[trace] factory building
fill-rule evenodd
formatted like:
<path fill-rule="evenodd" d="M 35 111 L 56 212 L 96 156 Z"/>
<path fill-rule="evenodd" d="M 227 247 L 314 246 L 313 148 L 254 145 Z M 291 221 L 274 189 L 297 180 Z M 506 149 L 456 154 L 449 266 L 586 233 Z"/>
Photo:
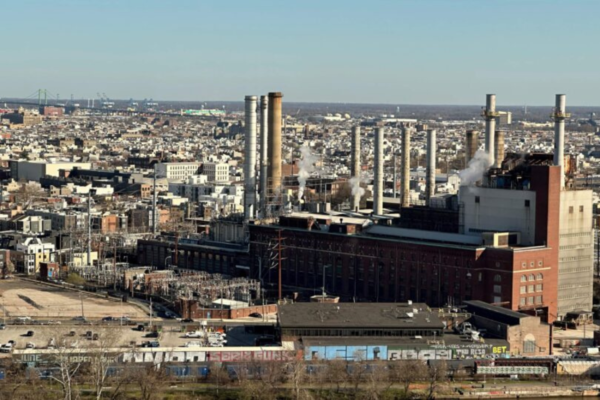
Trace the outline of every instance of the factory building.
<path fill-rule="evenodd" d="M 164 163 L 162 162 L 156 164 L 156 173 L 158 177 L 162 177 L 171 180 L 182 180 L 186 179 L 190 176 L 198 174 L 200 169 L 201 163 L 199 162 L 168 162 Z"/>

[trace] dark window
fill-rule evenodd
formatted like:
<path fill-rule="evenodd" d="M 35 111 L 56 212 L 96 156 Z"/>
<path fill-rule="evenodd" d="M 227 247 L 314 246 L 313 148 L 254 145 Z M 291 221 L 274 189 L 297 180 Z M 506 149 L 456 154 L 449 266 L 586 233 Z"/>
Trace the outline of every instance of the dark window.
<path fill-rule="evenodd" d="M 479 196 L 475 196 L 475 203 L 480 203 L 480 197 Z"/>
<path fill-rule="evenodd" d="M 530 207 L 530 200 L 525 200 L 525 207 Z"/>
<path fill-rule="evenodd" d="M 569 214 L 572 214 L 573 212 L 573 206 L 570 206 L 569 209 Z"/>
<path fill-rule="evenodd" d="M 579 207 L 579 212 L 582 213 L 583 213 L 584 209 L 584 206 L 582 205 L 580 206 Z"/>

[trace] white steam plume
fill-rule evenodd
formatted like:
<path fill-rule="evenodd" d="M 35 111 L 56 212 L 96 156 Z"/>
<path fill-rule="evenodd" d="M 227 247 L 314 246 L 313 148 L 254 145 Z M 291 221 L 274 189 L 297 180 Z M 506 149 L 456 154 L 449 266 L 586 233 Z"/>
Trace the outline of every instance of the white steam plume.
<path fill-rule="evenodd" d="M 351 193 L 353 197 L 360 199 L 365 194 L 365 190 L 362 186 L 361 188 L 361 183 L 368 183 L 369 180 L 367 175 L 362 170 L 361 172 L 361 176 L 359 177 L 353 177 L 349 179 L 349 183 L 351 187 L 352 192 Z"/>
<path fill-rule="evenodd" d="M 302 157 L 298 164 L 299 167 L 298 178 L 299 183 L 298 198 L 302 199 L 304 192 L 307 180 L 310 177 L 311 173 L 315 171 L 315 164 L 319 158 L 311 153 L 310 147 L 305 143 L 300 150 Z"/>
<path fill-rule="evenodd" d="M 467 186 L 472 185 L 481 180 L 486 172 L 489 168 L 491 164 L 490 161 L 489 154 L 482 149 L 479 149 L 474 155 L 472 159 L 470 160 L 466 169 L 460 171 L 459 174 L 461 181 L 460 186 Z"/>

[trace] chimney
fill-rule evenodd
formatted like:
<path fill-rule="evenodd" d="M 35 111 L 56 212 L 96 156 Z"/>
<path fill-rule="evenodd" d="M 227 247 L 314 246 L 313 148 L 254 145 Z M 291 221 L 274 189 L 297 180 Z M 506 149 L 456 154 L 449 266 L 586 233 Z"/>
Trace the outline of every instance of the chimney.
<path fill-rule="evenodd" d="M 554 165 L 561 167 L 560 177 L 561 189 L 565 187 L 564 164 L 564 145 L 565 123 L 565 119 L 571 115 L 566 112 L 566 96 L 563 94 L 556 94 L 555 108 L 552 116 L 555 122 L 554 156 Z"/>
<path fill-rule="evenodd" d="M 402 143 L 401 166 L 401 197 L 401 207 L 409 207 L 410 205 L 410 137 L 411 132 L 409 127 L 404 127 L 402 131 Z"/>
<path fill-rule="evenodd" d="M 256 154 L 257 150 L 256 135 L 256 130 L 257 116 L 256 112 L 257 106 L 257 96 L 245 96 L 245 146 L 244 183 L 244 217 L 246 221 L 255 218 L 256 188 Z"/>
<path fill-rule="evenodd" d="M 496 94 L 488 94 L 486 97 L 486 109 L 482 112 L 486 122 L 485 143 L 485 150 L 489 157 L 490 165 L 496 167 L 494 156 L 495 156 L 494 144 L 495 144 L 494 138 L 497 114 L 496 109 Z"/>
<path fill-rule="evenodd" d="M 427 132 L 427 159 L 426 182 L 426 204 L 429 205 L 430 199 L 434 196 L 435 192 L 436 163 L 436 155 L 437 151 L 436 144 L 436 130 L 430 129 Z"/>
<path fill-rule="evenodd" d="M 374 141 L 375 139 L 374 148 L 374 165 L 375 169 L 374 173 L 373 198 L 373 214 L 380 215 L 383 213 L 383 163 L 384 165 L 383 154 L 384 130 L 381 126 L 375 129 Z"/>
<path fill-rule="evenodd" d="M 352 129 L 352 149 L 351 170 L 351 174 L 352 178 L 356 178 L 360 184 L 361 164 L 361 147 L 360 126 L 353 126 Z M 353 197 L 352 202 L 352 210 L 357 210 L 360 206 L 360 195 L 357 194 Z"/>
<path fill-rule="evenodd" d="M 473 130 L 467 130 L 466 135 L 465 163 L 465 167 L 467 167 L 469 162 L 471 161 L 479 147 L 479 131 Z"/>
<path fill-rule="evenodd" d="M 267 195 L 267 174 L 268 162 L 267 157 L 268 139 L 267 116 L 267 107 L 268 101 L 267 96 L 260 96 L 260 112 L 261 110 L 260 119 L 260 195 L 261 205 L 260 210 L 263 216 L 265 212 Z"/>
<path fill-rule="evenodd" d="M 282 114 L 282 100 L 283 94 L 279 92 L 272 92 L 268 94 L 268 142 L 267 146 L 268 158 L 268 177 L 269 193 L 272 195 L 278 195 L 281 189 L 281 174 L 282 162 L 281 158 L 282 144 L 281 134 Z"/>
<path fill-rule="evenodd" d="M 495 136 L 495 144 L 494 142 L 495 153 L 494 157 L 495 157 L 497 167 L 495 168 L 501 168 L 505 155 L 505 149 L 504 144 L 505 132 L 503 131 L 496 131 Z"/>

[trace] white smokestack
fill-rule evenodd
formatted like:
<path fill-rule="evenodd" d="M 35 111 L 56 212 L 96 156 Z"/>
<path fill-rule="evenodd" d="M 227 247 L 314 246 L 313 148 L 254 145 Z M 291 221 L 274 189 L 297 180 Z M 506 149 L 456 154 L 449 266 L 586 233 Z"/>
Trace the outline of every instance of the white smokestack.
<path fill-rule="evenodd" d="M 427 160 L 426 183 L 426 199 L 427 205 L 429 205 L 430 199 L 434 196 L 435 192 L 436 161 L 436 155 L 437 151 L 436 146 L 436 130 L 431 129 L 427 131 Z"/>
<path fill-rule="evenodd" d="M 564 145 L 565 123 L 565 119 L 569 116 L 566 112 L 566 96 L 563 94 L 556 94 L 555 107 L 553 115 L 555 123 L 554 160 L 554 165 L 561 167 L 560 179 L 561 185 L 561 189 L 565 187 L 564 166 Z"/>
<path fill-rule="evenodd" d="M 268 141 L 268 120 L 267 115 L 268 97 L 264 95 L 260 97 L 260 108 L 261 112 L 260 119 L 260 189 L 261 211 L 264 215 L 265 212 L 268 189 L 268 181 L 267 177 L 268 173 L 268 155 L 267 151 Z"/>
<path fill-rule="evenodd" d="M 402 143 L 401 166 L 401 196 L 401 207 L 410 207 L 410 142 L 411 128 L 405 127 L 402 131 Z"/>
<path fill-rule="evenodd" d="M 360 126 L 354 126 L 352 129 L 351 172 L 350 184 L 352 188 L 352 210 L 355 211 L 360 207 L 360 200 L 365 191 L 360 186 L 361 163 L 360 159 L 361 157 Z"/>
<path fill-rule="evenodd" d="M 244 218 L 247 220 L 255 218 L 256 188 L 256 161 L 257 145 L 256 141 L 257 105 L 257 96 L 245 96 L 245 157 L 244 174 L 245 180 L 244 189 L 245 193 L 244 196 L 245 200 L 244 205 Z"/>
<path fill-rule="evenodd" d="M 380 216 L 383 212 L 383 166 L 384 162 L 383 157 L 384 133 L 384 129 L 380 127 L 376 127 L 374 135 L 375 142 L 374 149 L 374 163 L 375 171 L 374 169 L 373 204 L 373 213 Z"/>
<path fill-rule="evenodd" d="M 486 108 L 483 114 L 486 122 L 485 143 L 485 152 L 489 155 L 490 165 L 496 166 L 494 158 L 495 151 L 494 150 L 495 138 L 494 140 L 496 121 L 497 114 L 496 111 L 496 94 L 487 94 L 486 97 Z"/>

